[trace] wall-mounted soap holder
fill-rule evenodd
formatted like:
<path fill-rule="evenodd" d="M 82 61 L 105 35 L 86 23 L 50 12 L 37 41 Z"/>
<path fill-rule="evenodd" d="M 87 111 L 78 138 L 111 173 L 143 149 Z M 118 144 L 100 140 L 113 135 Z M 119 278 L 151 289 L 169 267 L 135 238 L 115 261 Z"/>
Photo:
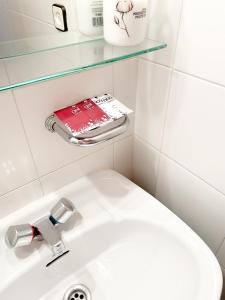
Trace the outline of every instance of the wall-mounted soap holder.
<path fill-rule="evenodd" d="M 86 132 L 79 135 L 74 136 L 73 132 L 69 132 L 67 128 L 63 124 L 59 124 L 55 116 L 51 115 L 46 119 L 45 125 L 48 130 L 53 133 L 55 132 L 66 141 L 71 144 L 79 146 L 93 146 L 112 139 L 124 133 L 127 129 L 129 125 L 129 119 L 127 115 L 125 115 L 121 118 L 117 120 L 111 122 L 107 125 L 98 127 L 92 130 Z"/>

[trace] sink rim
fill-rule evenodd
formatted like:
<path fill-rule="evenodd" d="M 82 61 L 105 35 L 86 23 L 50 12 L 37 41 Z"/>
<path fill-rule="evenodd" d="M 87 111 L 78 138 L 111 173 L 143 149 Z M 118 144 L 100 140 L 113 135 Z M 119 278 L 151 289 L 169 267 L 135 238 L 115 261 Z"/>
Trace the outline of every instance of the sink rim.
<path fill-rule="evenodd" d="M 96 202 L 96 207 L 98 206 L 102 213 L 93 218 L 83 228 L 77 227 L 77 230 L 73 234 L 71 231 L 65 232 L 65 242 L 69 244 L 79 236 L 90 230 L 95 226 L 104 226 L 105 222 L 110 219 L 116 224 L 122 221 L 130 220 L 135 221 L 140 221 L 155 225 L 162 226 L 171 234 L 171 232 L 179 237 L 180 241 L 192 244 L 192 250 L 196 247 L 196 253 L 201 253 L 201 259 L 203 259 L 203 254 L 207 261 L 206 262 L 211 265 L 214 273 L 212 277 L 214 281 L 214 285 L 215 296 L 213 293 L 213 299 L 219 299 L 222 287 L 222 273 L 219 265 L 213 253 L 203 241 L 199 238 L 197 234 L 175 215 L 154 198 L 114 171 L 108 170 L 110 171 L 102 171 L 83 178 L 73 183 L 68 187 L 61 189 L 58 196 L 64 193 L 64 191 L 78 186 L 80 180 L 86 185 L 96 184 L 96 177 L 99 185 L 104 184 L 104 180 L 112 180 L 121 181 L 121 184 L 128 188 L 128 194 L 132 192 L 132 197 L 128 197 L 115 204 L 114 201 L 104 198 L 106 196 L 99 193 L 99 198 Z M 27 262 L 33 265 L 40 262 L 40 255 L 47 258 L 49 254 L 49 250 L 42 246 L 35 255 L 28 256 Z M 9 265 L 20 263 L 20 259 L 17 259 L 13 253 L 5 252 L 6 256 L 5 263 L 6 270 Z M 0 232 L 4 232 L 8 225 L 16 216 L 9 216 L 9 218 L 0 223 Z M 46 196 L 44 202 L 46 202 L 45 206 L 55 201 L 55 193 L 54 195 Z M 17 274 L 21 274 L 27 271 L 25 267 L 20 264 Z M 24 210 L 30 212 L 35 209 L 35 205 L 32 204 L 30 207 Z M 140 201 L 137 197 L 140 193 L 145 196 Z M 0 296 L 3 290 L 3 283 L 0 283 Z M 15 278 L 15 276 L 7 285 L 5 284 L 4 290 Z M 9 251 L 7 250 L 3 247 L 3 251 Z M 102 189 L 97 188 L 98 191 Z"/>

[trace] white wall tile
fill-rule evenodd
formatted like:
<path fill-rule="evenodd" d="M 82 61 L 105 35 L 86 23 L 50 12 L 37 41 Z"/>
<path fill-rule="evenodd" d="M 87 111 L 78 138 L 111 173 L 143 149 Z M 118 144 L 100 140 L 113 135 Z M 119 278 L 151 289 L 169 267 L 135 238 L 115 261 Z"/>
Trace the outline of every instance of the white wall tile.
<path fill-rule="evenodd" d="M 177 51 L 175 68 L 196 75 L 215 82 L 220 83 L 225 85 L 225 67 L 224 69 L 225 61 L 225 43 L 224 34 L 225 20 L 224 16 L 225 8 L 225 2 L 221 0 L 214 1 L 210 0 L 191 0 L 187 1 L 184 1 L 183 13 Z"/>
<path fill-rule="evenodd" d="M 160 153 L 152 147 L 137 137 L 134 140 L 134 145 L 133 168 L 133 173 L 134 181 L 141 187 L 147 191 L 154 196 L 155 195 L 156 181 L 158 172 L 158 168 L 159 160 Z"/>
<path fill-rule="evenodd" d="M 0 85 L 3 86 L 8 84 L 9 83 L 7 75 L 5 68 L 5 66 L 3 62 L 0 62 Z"/>
<path fill-rule="evenodd" d="M 45 193 L 46 194 L 53 192 L 67 184 L 68 184 L 89 173 L 103 169 L 113 169 L 113 145 L 109 145 L 103 149 L 77 161 L 66 166 L 41 178 L 42 185 Z"/>
<path fill-rule="evenodd" d="M 130 109 L 135 110 L 136 102 L 137 80 L 138 82 L 138 60 L 136 59 L 130 59 L 132 60 L 127 60 L 117 63 L 113 64 L 113 81 L 114 95 L 117 99 L 121 101 L 130 108 Z"/>
<path fill-rule="evenodd" d="M 225 141 L 224 137 L 225 119 L 225 89 L 219 86 L 176 72 L 173 79 L 172 91 L 170 97 L 169 109 L 163 151 L 165 153 L 219 190 L 225 193 L 225 155 Z"/>
<path fill-rule="evenodd" d="M 40 0 L 36 1 L 32 0 L 7 0 L 7 8 L 11 9 L 28 16 L 30 17 L 52 25 L 54 24 L 52 12 L 52 5 L 56 3 L 56 1 L 52 0 Z M 61 0 L 59 4 L 64 5 L 66 9 L 67 13 L 68 23 L 69 27 L 69 31 L 71 28 L 72 30 L 76 29 L 76 25 L 75 2 L 74 0 Z"/>
<path fill-rule="evenodd" d="M 29 204 L 33 201 L 35 201 L 42 197 L 42 190 L 39 181 L 33 181 L 33 182 L 22 187 L 1 197 L 0 198 L 0 218 L 2 218 L 6 217 L 10 214 L 15 212 L 20 209 Z"/>
<path fill-rule="evenodd" d="M 11 0 L 7 0 L 7 8 L 21 13 L 30 17 L 38 19 L 47 23 L 53 24 L 52 9 L 53 0 L 41 0 L 37 1 L 29 0 L 16 0 L 18 1 Z"/>
<path fill-rule="evenodd" d="M 1 127 L 0 136 L 1 145 L 0 150 L 0 196 L 10 191 L 31 181 L 37 177 L 29 149 L 27 145 L 21 122 L 20 121 L 12 95 L 10 92 L 5 92 L 0 94 L 0 129 Z"/>
<path fill-rule="evenodd" d="M 215 252 L 219 247 L 225 236 L 225 220 L 224 216 L 225 206 L 225 196 L 214 189 L 172 161 L 162 156 L 160 160 L 159 175 L 157 186 L 156 197 L 168 207 L 177 215 L 196 231 L 200 236 L 211 248 Z"/>
<path fill-rule="evenodd" d="M 145 60 L 140 60 L 139 71 L 139 80 L 137 90 L 136 117 L 135 132 L 143 139 L 152 144 L 155 148 L 160 149 L 161 145 L 164 122 L 168 96 L 169 87 L 171 72 L 169 68 L 157 65 L 152 63 Z"/>
<path fill-rule="evenodd" d="M 58 32 L 53 25 L 51 25 L 47 23 L 42 22 L 40 19 L 36 19 L 18 12 L 11 10 L 3 10 L 5 11 L 0 11 L 1 17 L 1 25 L 4 27 L 5 31 L 1 32 L 0 36 L 3 37 L 3 40 L 12 40 L 23 39 L 29 37 L 35 37 L 42 35 L 57 34 Z"/>
<path fill-rule="evenodd" d="M 151 0 L 150 18 L 149 31 L 149 38 L 159 41 L 166 42 L 169 46 L 165 49 L 148 55 L 149 59 L 164 65 L 169 66 L 173 65 L 174 56 L 176 45 L 177 37 L 179 26 L 180 17 L 182 5 L 183 0 Z"/>
<path fill-rule="evenodd" d="M 133 138 L 132 136 L 115 143 L 114 146 L 114 170 L 115 170 L 124 176 L 130 179 L 132 179 L 133 171 Z"/>
<path fill-rule="evenodd" d="M 8 74 L 9 80 L 11 84 L 18 83 L 25 81 L 32 81 L 32 80 L 40 77 L 41 78 L 47 77 L 48 75 L 56 73 L 60 73 L 71 68 L 71 63 L 65 58 L 59 55 L 59 51 L 54 50 L 38 53 L 34 53 L 27 56 L 22 56 L 10 59 L 5 61 L 5 67 Z"/>
<path fill-rule="evenodd" d="M 57 134 L 53 134 L 47 131 L 45 127 L 45 121 L 48 116 L 58 109 L 72 104 L 81 100 L 89 97 L 106 93 L 112 93 L 112 66 L 102 68 L 47 82 L 39 85 L 35 85 L 15 90 L 15 95 L 23 120 L 29 140 L 32 151 L 40 176 L 42 176 L 95 151 L 102 148 L 102 146 L 97 146 L 93 148 L 81 148 L 70 145 L 60 138 Z"/>

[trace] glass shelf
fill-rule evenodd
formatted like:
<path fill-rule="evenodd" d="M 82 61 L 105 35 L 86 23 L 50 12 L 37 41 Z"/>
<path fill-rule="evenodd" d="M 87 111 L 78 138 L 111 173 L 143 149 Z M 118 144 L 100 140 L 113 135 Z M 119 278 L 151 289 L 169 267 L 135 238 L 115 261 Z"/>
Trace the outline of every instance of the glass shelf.
<path fill-rule="evenodd" d="M 86 70 L 91 68 L 134 57 L 159 50 L 168 46 L 164 43 L 146 39 L 144 42 L 137 46 L 125 47 L 117 47 L 107 44 L 104 39 L 100 39 L 82 42 L 78 44 L 70 45 L 61 48 L 20 56 L 0 59 L 0 91 L 3 91 L 55 78 L 61 77 Z"/>

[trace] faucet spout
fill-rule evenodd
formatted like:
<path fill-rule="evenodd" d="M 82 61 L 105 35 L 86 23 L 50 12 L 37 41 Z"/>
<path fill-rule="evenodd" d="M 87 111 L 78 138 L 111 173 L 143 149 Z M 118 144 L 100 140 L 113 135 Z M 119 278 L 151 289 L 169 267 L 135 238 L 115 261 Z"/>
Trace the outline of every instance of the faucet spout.
<path fill-rule="evenodd" d="M 34 224 L 34 225 L 38 230 L 40 232 L 41 236 L 47 243 L 50 247 L 51 251 L 52 249 L 53 256 L 58 256 L 62 255 L 65 251 L 65 246 L 62 240 L 61 236 L 59 232 L 55 226 L 52 222 L 49 217 L 43 217 Z"/>
<path fill-rule="evenodd" d="M 25 224 L 10 226 L 7 231 L 5 237 L 5 241 L 9 248 L 13 248 L 25 246 L 29 245 L 35 240 L 41 241 L 45 240 L 50 248 L 53 254 L 53 260 L 46 266 L 48 266 L 62 256 L 68 253 L 70 251 L 66 251 L 66 248 L 62 239 L 61 234 L 58 228 L 64 223 L 66 223 L 75 212 L 75 208 L 72 202 L 65 198 L 60 199 L 52 209 L 50 215 L 43 217 L 37 221 L 33 225 Z"/>

